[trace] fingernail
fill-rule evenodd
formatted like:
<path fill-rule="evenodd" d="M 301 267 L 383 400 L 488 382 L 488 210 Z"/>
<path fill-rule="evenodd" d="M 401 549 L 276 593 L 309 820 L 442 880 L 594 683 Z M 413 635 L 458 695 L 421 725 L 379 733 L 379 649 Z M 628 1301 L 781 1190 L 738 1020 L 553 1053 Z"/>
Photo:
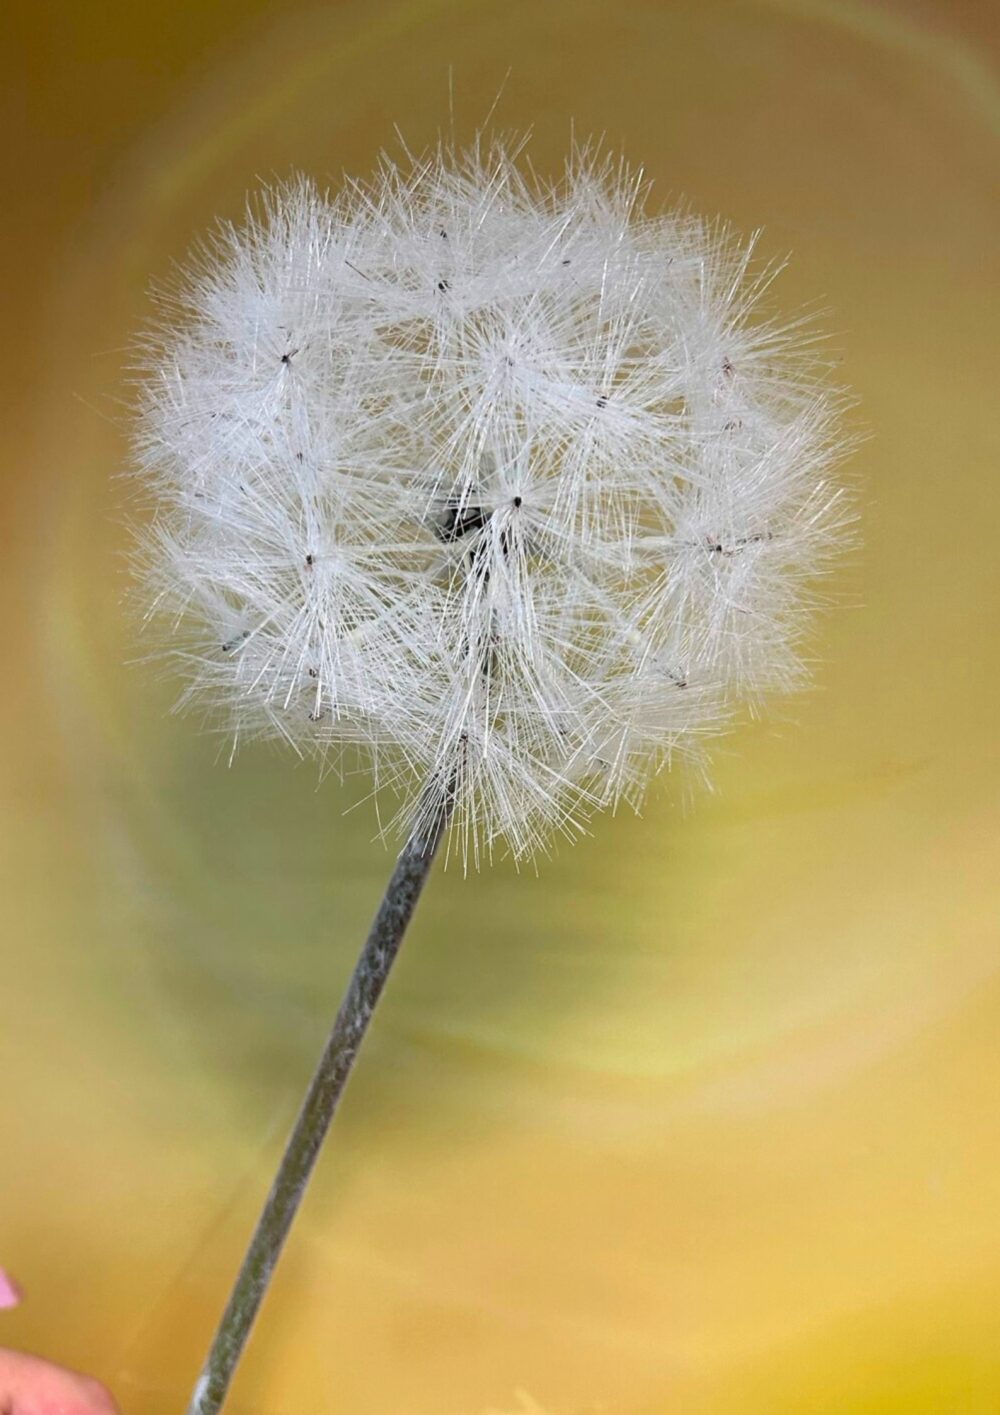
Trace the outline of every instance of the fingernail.
<path fill-rule="evenodd" d="M 0 1268 L 0 1310 L 16 1307 L 22 1299 L 22 1293 L 17 1285 L 4 1269 Z"/>

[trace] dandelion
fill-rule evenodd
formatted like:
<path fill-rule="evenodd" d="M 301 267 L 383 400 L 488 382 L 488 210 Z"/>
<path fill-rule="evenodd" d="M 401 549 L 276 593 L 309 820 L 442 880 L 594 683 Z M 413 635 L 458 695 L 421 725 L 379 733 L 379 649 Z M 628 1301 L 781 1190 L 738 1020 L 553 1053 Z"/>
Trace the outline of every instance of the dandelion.
<path fill-rule="evenodd" d="M 381 166 L 374 178 L 329 197 L 302 180 L 265 195 L 240 228 L 223 226 L 205 249 L 147 349 L 136 458 L 156 505 L 139 557 L 152 614 L 168 620 L 187 679 L 184 697 L 241 740 L 275 736 L 333 769 L 359 751 L 398 804 L 390 826 L 407 841 L 318 1071 L 191 1409 L 217 1411 L 360 1042 L 436 850 L 448 831 L 464 862 L 477 865 L 501 848 L 528 860 L 557 836 L 578 836 L 595 810 L 640 801 L 648 782 L 677 758 L 702 762 L 706 743 L 742 704 L 797 685 L 816 586 L 839 547 L 849 514 L 831 472 L 847 445 L 838 426 L 839 405 L 807 325 L 769 319 L 762 304 L 777 268 L 754 266 L 754 244 L 684 212 L 649 214 L 642 175 L 588 148 L 574 152 L 560 181 L 546 184 L 527 167 L 521 144 L 477 143 Z"/>

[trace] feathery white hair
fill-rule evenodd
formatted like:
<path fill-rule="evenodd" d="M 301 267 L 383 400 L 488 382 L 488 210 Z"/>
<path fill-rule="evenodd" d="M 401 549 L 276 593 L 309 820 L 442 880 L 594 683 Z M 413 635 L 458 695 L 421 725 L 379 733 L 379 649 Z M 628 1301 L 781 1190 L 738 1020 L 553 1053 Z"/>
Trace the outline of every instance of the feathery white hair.
<path fill-rule="evenodd" d="M 645 215 L 640 175 L 586 148 L 574 152 L 559 183 L 544 183 L 522 163 L 521 144 L 477 143 L 381 166 L 374 178 L 329 198 L 304 179 L 264 194 L 241 228 L 221 226 L 148 343 L 137 443 L 139 469 L 154 491 L 155 513 L 142 541 L 141 566 L 151 605 L 190 635 L 179 652 L 190 677 L 184 699 L 222 708 L 236 739 L 269 734 L 336 764 L 347 745 L 367 752 L 377 779 L 402 793 L 397 826 L 420 828 L 428 781 L 450 782 L 459 843 L 468 861 L 501 841 L 523 858 L 560 832 L 579 832 L 592 809 L 639 799 L 648 780 L 677 754 L 696 755 L 738 703 L 799 682 L 803 625 L 848 516 L 829 471 L 846 446 L 837 426 L 840 395 L 827 385 L 802 323 L 774 324 L 758 308 L 775 269 L 751 270 L 754 245 L 686 213 Z"/>

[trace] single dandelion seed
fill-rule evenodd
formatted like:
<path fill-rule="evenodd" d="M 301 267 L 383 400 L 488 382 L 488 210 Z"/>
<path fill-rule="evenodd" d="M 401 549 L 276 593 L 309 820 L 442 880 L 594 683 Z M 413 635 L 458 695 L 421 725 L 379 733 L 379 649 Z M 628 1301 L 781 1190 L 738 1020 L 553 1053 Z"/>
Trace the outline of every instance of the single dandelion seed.
<path fill-rule="evenodd" d="M 218 1410 L 356 1052 L 437 848 L 448 833 L 464 864 L 478 866 L 500 848 L 529 860 L 558 836 L 577 837 L 595 810 L 640 802 L 649 781 L 678 758 L 697 761 L 737 708 L 802 681 L 802 647 L 820 581 L 841 546 L 851 510 L 831 473 L 848 446 L 838 424 L 842 395 L 830 386 L 808 327 L 768 317 L 762 303 L 776 269 L 754 266 L 755 243 L 687 214 L 650 212 L 642 176 L 588 147 L 574 151 L 560 180 L 545 184 L 520 166 L 521 145 L 484 141 L 381 166 L 373 178 L 328 197 L 304 179 L 264 194 L 241 227 L 221 226 L 148 343 L 137 435 L 137 467 L 156 505 L 138 557 L 147 600 L 169 625 L 188 681 L 183 702 L 207 707 L 240 741 L 271 735 L 335 768 L 344 750 L 367 753 L 375 779 L 398 793 L 392 826 L 406 842 L 318 1070 L 190 1409 L 200 1415 Z"/>

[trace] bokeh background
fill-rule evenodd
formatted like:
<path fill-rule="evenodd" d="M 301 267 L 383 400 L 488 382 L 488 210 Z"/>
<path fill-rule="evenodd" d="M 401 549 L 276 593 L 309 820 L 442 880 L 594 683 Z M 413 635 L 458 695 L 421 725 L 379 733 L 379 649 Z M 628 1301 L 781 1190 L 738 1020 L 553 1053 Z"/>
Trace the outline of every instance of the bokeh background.
<path fill-rule="evenodd" d="M 261 746 L 227 770 L 217 743 L 168 712 L 177 686 L 141 666 L 124 571 L 129 344 L 149 312 L 145 293 L 219 213 L 236 216 L 259 177 L 368 171 L 397 123 L 418 147 L 447 125 L 451 68 L 456 129 L 470 134 L 500 92 L 498 123 L 534 127 L 534 162 L 556 168 L 574 122 L 644 164 L 660 195 L 764 232 L 765 253 L 795 255 L 777 290 L 788 309 L 821 305 L 867 440 L 853 460 L 865 545 L 837 580 L 843 607 L 819 627 L 817 689 L 731 737 L 716 758 L 716 792 L 686 806 L 668 782 L 641 818 L 600 819 L 591 839 L 530 871 L 438 875 L 420 911 L 241 1372 L 230 1409 L 256 1415 L 960 1415 L 1000 1411 L 1000 776 L 996 730 L 1000 436 L 997 408 L 1000 128 L 997 8 L 988 0 L 559 0 L 376 0 L 321 6 L 252 0 L 173 6 L 38 0 L 6 14 L 2 81 L 4 330 L 0 570 L 3 580 L 0 1010 L 0 1260 L 24 1285 L 24 1305 L 0 1316 L 0 1339 L 100 1374 L 132 1415 L 180 1411 L 389 864 L 358 784 L 341 788 Z"/>

